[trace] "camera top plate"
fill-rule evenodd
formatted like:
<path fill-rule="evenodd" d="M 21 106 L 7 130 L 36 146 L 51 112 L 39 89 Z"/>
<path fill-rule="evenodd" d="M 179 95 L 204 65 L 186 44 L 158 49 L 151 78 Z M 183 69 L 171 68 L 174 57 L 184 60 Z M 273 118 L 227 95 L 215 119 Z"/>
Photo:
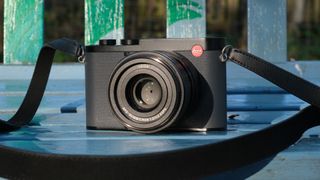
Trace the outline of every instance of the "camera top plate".
<path fill-rule="evenodd" d="M 114 39 L 104 39 L 100 40 L 99 45 L 94 45 L 86 46 L 86 52 L 108 52 L 112 51 L 116 52 L 131 51 L 152 51 L 156 50 L 163 51 L 182 51 L 191 50 L 194 45 L 199 45 L 205 50 L 222 50 L 225 44 L 225 38 L 183 38 L 185 39 L 177 38 L 170 38 L 166 39 L 125 39 L 121 40 L 121 44 L 117 46 Z"/>

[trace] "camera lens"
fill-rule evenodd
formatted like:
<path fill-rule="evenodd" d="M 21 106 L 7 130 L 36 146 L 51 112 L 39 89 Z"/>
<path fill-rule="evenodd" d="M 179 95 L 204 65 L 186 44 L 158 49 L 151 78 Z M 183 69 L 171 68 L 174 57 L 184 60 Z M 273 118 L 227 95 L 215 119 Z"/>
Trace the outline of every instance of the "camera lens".
<path fill-rule="evenodd" d="M 159 104 L 162 97 L 162 91 L 161 87 L 159 83 L 156 79 L 151 76 L 144 74 L 136 77 L 132 78 L 132 80 L 127 87 L 128 88 L 127 93 L 127 101 L 131 103 L 129 104 L 133 107 L 137 107 L 135 109 L 138 111 L 145 112 L 149 111 L 155 108 Z"/>
<path fill-rule="evenodd" d="M 158 104 L 159 101 L 161 97 L 161 90 L 158 83 L 155 81 L 145 81 L 144 83 L 138 84 L 136 92 L 136 97 L 138 98 L 139 102 L 140 103 L 149 106 L 151 108 Z"/>
<path fill-rule="evenodd" d="M 144 79 L 142 80 L 136 84 L 135 89 L 135 94 L 134 98 L 138 103 L 142 109 L 151 109 L 155 107 L 155 106 L 159 104 L 161 97 L 161 89 L 159 84 L 156 80 Z"/>
<path fill-rule="evenodd" d="M 169 53 L 159 52 L 139 52 L 126 57 L 117 65 L 112 74 L 109 86 L 109 97 L 111 106 L 115 113 L 119 118 L 120 122 L 129 129 L 139 132 L 148 133 L 152 133 L 157 132 L 168 127 L 179 119 L 189 105 L 194 92 L 192 84 L 195 82 L 196 75 L 190 66 L 182 62 L 188 60 L 181 58 Z"/>

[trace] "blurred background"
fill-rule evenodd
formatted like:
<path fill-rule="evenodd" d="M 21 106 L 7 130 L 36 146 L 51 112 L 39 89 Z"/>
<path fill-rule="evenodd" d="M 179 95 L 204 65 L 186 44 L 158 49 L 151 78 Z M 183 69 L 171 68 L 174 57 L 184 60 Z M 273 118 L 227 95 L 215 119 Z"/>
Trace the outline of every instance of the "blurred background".
<path fill-rule="evenodd" d="M 288 8 L 287 7 L 288 22 L 287 26 L 288 30 L 288 58 L 294 60 L 313 60 L 320 59 L 320 0 L 287 0 Z M 246 20 L 247 12 L 247 0 L 207 0 L 207 32 L 208 36 L 213 36 L 226 37 L 229 44 L 246 49 L 247 33 L 247 24 Z M 125 0 L 125 38 L 156 38 L 165 37 L 166 27 L 166 0 Z M 45 30 L 44 37 L 45 41 L 49 41 L 61 37 L 69 37 L 84 42 L 84 0 L 45 0 L 45 19 L 44 23 Z M 3 0 L 0 0 L 0 63 L 3 59 Z M 56 62 L 64 62 L 64 57 L 58 58 Z"/>

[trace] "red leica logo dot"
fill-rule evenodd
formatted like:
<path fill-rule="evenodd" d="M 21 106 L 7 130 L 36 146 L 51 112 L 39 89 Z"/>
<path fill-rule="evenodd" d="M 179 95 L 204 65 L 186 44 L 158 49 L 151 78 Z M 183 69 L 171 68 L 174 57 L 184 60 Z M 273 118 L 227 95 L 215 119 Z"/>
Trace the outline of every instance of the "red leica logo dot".
<path fill-rule="evenodd" d="M 194 45 L 191 50 L 193 56 L 196 57 L 200 57 L 203 53 L 203 49 L 201 45 Z"/>

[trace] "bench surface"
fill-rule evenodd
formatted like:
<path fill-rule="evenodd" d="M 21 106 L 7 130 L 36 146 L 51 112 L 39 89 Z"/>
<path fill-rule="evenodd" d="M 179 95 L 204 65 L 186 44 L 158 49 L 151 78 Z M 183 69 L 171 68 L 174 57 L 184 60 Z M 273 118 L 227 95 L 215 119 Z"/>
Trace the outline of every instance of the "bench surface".
<path fill-rule="evenodd" d="M 268 126 L 272 123 L 285 119 L 299 111 L 306 103 L 247 71 L 228 63 L 228 115 L 235 115 L 234 119 L 228 119 L 228 131 L 193 132 L 174 132 L 152 135 L 143 135 L 127 131 L 107 131 L 87 130 L 85 124 L 84 65 L 54 65 L 44 98 L 31 126 L 25 127 L 18 131 L 0 135 L 0 144 L 8 146 L 38 152 L 64 154 L 89 154 L 110 155 L 135 154 L 164 151 L 202 145 L 220 141 L 255 131 Z M 250 177 L 250 179 L 286 179 L 290 178 L 297 179 L 305 178 L 310 179 L 315 179 L 320 176 L 318 169 L 320 161 L 320 142 L 319 137 L 320 129 L 316 127 L 306 132 L 298 142 L 276 156 L 270 163 L 257 173 Z M 34 66 L 0 66 L 0 115 L 3 119 L 8 118 L 15 112 L 25 94 Z M 284 63 L 279 65 L 319 85 L 320 79 L 315 69 L 320 66 L 310 62 L 302 63 Z M 308 69 L 308 71 L 301 72 L 301 69 Z"/>

